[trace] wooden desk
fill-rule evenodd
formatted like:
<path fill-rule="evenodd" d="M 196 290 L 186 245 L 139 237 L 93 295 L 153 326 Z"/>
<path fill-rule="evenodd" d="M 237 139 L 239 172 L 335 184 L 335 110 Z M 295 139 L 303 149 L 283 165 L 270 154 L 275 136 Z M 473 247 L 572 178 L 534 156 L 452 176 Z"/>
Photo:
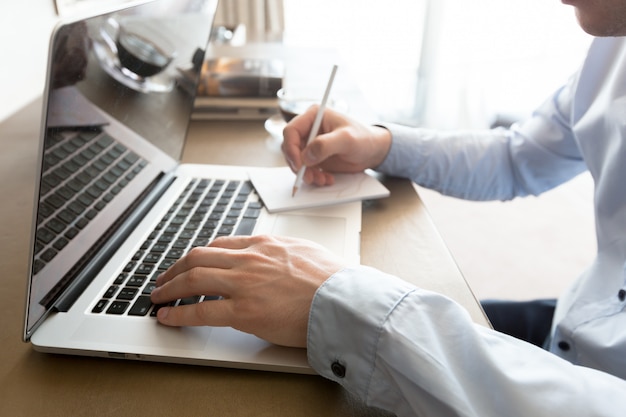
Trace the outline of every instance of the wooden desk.
<path fill-rule="evenodd" d="M 3 350 L 0 365 L 0 416 L 137 416 L 141 415 L 212 416 L 375 416 L 387 414 L 365 406 L 336 384 L 316 376 L 260 372 L 43 354 L 34 351 L 29 344 L 21 342 L 26 273 L 32 208 L 36 153 L 39 133 L 40 101 L 36 101 L 0 124 L 0 197 L 0 272 L 0 342 Z M 486 324 L 485 318 L 410 182 L 398 179 L 386 179 L 386 184 L 391 190 L 391 198 L 364 205 L 361 261 L 411 281 L 420 286 L 445 293 L 466 307 L 476 322 Z M 194 122 L 189 133 L 189 142 L 184 155 L 185 162 L 231 164 L 282 165 L 283 158 L 268 140 L 261 122 Z"/>

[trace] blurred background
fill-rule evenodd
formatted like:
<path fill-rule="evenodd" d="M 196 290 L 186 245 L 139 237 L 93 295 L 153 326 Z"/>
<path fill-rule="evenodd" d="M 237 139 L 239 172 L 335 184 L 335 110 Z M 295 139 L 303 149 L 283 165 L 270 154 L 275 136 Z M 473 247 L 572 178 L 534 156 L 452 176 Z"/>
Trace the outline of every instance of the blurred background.
<path fill-rule="evenodd" d="M 333 47 L 341 55 L 362 92 L 380 117 L 386 120 L 410 124 L 431 124 L 439 127 L 482 126 L 492 123 L 497 116 L 509 118 L 526 115 L 575 70 L 591 39 L 577 25 L 572 9 L 556 1 L 536 0 L 436 0 L 390 0 L 386 2 L 369 0 L 221 0 L 216 23 L 227 25 L 246 21 L 248 28 L 248 42 L 269 41 L 304 47 Z M 42 92 L 49 32 L 60 17 L 70 17 L 74 13 L 125 1 L 121 0 L 36 0 L 22 2 L 8 0 L 1 5 L 0 25 L 3 56 L 2 83 L 5 98 L 0 104 L 0 120 Z"/>
<path fill-rule="evenodd" d="M 272 42 L 297 47 L 335 48 L 369 104 L 381 120 L 416 126 L 447 128 L 481 128 L 508 123 L 525 117 L 576 70 L 591 40 L 578 26 L 572 9 L 555 0 L 389 0 L 384 2 L 371 0 L 222 0 L 215 24 L 227 30 L 244 27 L 243 42 Z M 588 175 L 582 175 L 570 183 L 539 197 L 508 202 L 470 203 L 444 197 L 427 190 L 419 191 L 457 262 L 479 298 L 490 297 L 524 298 L 538 296 L 554 296 L 589 263 L 595 250 L 591 198 L 591 181 Z M 0 40 L 2 55 L 0 121 L 42 94 L 50 32 L 59 19 L 126 1 L 122 0 L 6 0 L 0 6 Z"/>

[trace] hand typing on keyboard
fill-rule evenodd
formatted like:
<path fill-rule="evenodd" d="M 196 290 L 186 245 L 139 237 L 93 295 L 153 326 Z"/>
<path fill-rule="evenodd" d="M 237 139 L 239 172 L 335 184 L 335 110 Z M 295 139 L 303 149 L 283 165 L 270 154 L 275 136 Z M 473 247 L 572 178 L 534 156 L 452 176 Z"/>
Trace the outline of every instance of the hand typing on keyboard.
<path fill-rule="evenodd" d="M 270 236 L 235 236 L 218 238 L 206 247 L 197 247 L 181 258 L 156 280 L 157 288 L 151 292 L 152 303 L 161 304 L 199 294 L 214 294 L 223 297 L 218 300 L 174 307 L 163 307 L 158 311 L 157 318 L 163 324 L 171 326 L 230 326 L 277 344 L 296 347 L 305 347 L 310 306 L 316 291 L 325 280 L 345 266 L 342 260 L 321 246 L 305 240 Z"/>

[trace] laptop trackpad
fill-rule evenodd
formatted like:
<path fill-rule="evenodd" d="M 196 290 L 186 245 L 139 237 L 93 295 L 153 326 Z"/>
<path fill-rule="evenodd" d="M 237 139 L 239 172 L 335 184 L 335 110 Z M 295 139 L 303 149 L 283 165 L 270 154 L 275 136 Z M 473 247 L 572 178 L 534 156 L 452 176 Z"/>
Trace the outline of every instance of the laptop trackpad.
<path fill-rule="evenodd" d="M 273 225 L 271 234 L 276 235 L 281 235 L 311 240 L 325 247 L 331 251 L 341 256 L 345 256 L 345 244 L 346 222 L 345 218 L 309 215 L 278 214 Z"/>

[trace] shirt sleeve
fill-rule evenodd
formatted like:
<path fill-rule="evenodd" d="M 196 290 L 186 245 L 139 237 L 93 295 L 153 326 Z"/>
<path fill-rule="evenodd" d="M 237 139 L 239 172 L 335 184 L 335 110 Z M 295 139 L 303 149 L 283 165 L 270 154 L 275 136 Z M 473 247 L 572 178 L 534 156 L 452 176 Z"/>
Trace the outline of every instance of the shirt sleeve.
<path fill-rule="evenodd" d="M 319 374 L 337 382 L 370 405 L 394 412 L 399 416 L 531 416 L 536 417 L 561 415 L 584 416 L 622 416 L 626 405 L 626 381 L 599 371 L 574 365 L 544 350 L 473 323 L 463 308 L 444 296 L 417 288 L 402 280 L 368 267 L 362 266 L 341 271 L 333 276 L 317 291 L 310 314 L 308 341 L 308 356 L 310 364 Z"/>
<path fill-rule="evenodd" d="M 531 118 L 506 129 L 451 131 L 443 131 L 386 124 L 381 124 L 392 133 L 392 144 L 388 156 L 377 169 L 381 172 L 410 179 L 418 184 L 451 196 L 473 200 L 509 200 L 517 196 L 536 195 L 555 187 L 585 171 L 586 167 L 571 128 L 571 92 L 575 77 L 567 83 L 534 112 Z"/>

